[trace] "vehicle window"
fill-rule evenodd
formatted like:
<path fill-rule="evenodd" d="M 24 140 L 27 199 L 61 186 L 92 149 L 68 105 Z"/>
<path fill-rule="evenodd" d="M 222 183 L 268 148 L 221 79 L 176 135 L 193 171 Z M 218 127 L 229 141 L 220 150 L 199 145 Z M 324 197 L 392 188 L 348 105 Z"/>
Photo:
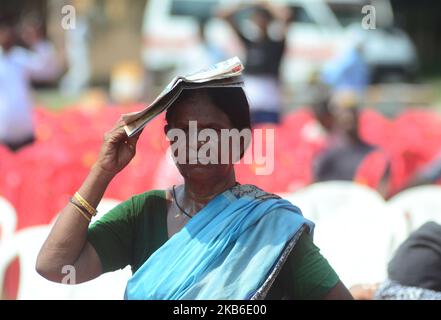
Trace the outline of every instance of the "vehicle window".
<path fill-rule="evenodd" d="M 315 23 L 315 22 L 310 16 L 304 8 L 299 6 L 290 6 L 290 7 L 293 12 L 293 19 L 295 22 L 304 23 Z"/>
<path fill-rule="evenodd" d="M 171 7 L 171 16 L 190 16 L 195 18 L 199 20 L 206 20 L 212 16 L 212 12 L 217 6 L 220 0 L 173 0 Z"/>
<path fill-rule="evenodd" d="M 362 5 L 352 4 L 331 4 L 330 7 L 336 16 L 341 25 L 345 27 L 350 25 L 354 23 L 359 23 L 363 17 L 361 12 L 362 8 Z"/>

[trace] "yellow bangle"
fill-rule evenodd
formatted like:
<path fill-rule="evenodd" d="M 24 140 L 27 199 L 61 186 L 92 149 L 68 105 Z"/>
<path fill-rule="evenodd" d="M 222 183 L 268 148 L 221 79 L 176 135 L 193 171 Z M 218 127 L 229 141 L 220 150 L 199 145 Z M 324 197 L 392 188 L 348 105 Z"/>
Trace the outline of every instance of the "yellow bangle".
<path fill-rule="evenodd" d="M 97 212 L 97 210 L 90 205 L 77 191 L 74 196 L 77 201 L 78 199 L 78 201 L 85 210 L 92 216 L 96 216 Z"/>
<path fill-rule="evenodd" d="M 88 222 L 89 223 L 91 222 L 91 218 L 85 214 L 81 208 L 71 200 L 70 202 L 74 207 Z"/>

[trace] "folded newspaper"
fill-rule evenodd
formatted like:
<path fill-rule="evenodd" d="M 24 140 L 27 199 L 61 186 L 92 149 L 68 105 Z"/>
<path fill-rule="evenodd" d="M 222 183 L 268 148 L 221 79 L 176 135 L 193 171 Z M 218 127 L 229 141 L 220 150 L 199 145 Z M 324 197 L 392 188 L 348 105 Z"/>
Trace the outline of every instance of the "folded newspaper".
<path fill-rule="evenodd" d="M 122 117 L 126 124 L 125 130 L 129 138 L 134 135 L 144 128 L 148 122 L 170 107 L 184 89 L 192 89 L 216 87 L 243 87 L 243 81 L 241 74 L 244 68 L 243 65 L 238 57 L 235 57 L 221 62 L 199 72 L 185 76 L 175 77 L 151 104 L 141 111 L 122 115 Z"/>

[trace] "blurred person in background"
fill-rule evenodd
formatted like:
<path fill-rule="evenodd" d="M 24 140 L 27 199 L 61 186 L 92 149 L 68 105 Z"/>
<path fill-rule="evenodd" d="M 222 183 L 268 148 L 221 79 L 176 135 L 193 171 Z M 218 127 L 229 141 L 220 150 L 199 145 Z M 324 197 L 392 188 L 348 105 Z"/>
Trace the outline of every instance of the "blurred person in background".
<path fill-rule="evenodd" d="M 350 91 L 343 91 L 334 94 L 330 101 L 329 109 L 333 119 L 329 120 L 329 123 L 332 127 L 327 145 L 323 152 L 319 154 L 314 164 L 315 182 L 337 180 L 356 181 L 367 185 L 376 189 L 385 197 L 388 193 L 389 160 L 383 151 L 367 143 L 360 137 L 359 130 L 359 99 L 357 93 Z"/>
<path fill-rule="evenodd" d="M 331 87 L 335 92 L 342 91 L 353 91 L 363 96 L 370 82 L 370 72 L 369 67 L 363 55 L 364 40 L 364 32 L 357 30 L 358 31 L 350 30 L 348 34 L 348 40 L 345 41 L 345 45 L 337 56 L 326 64 L 322 70 L 321 81 Z"/>
<path fill-rule="evenodd" d="M 59 67 L 55 50 L 51 43 L 44 38 L 42 21 L 34 16 L 26 16 L 18 26 L 14 17 L 5 15 L 0 18 L 0 131 L 0 143 L 6 145 L 11 151 L 16 151 L 22 147 L 33 142 L 35 138 L 33 124 L 31 91 L 30 84 L 31 80 L 42 81 L 49 81 L 54 79 L 58 74 Z M 20 43 L 27 48 L 19 46 Z"/>
<path fill-rule="evenodd" d="M 39 61 L 42 66 L 37 67 L 40 72 L 32 79 L 39 82 L 52 82 L 57 79 L 60 73 L 60 64 L 54 44 L 46 37 L 44 27 L 44 22 L 42 18 L 38 13 L 30 12 L 23 16 L 23 17 L 20 21 L 18 28 L 19 33 L 18 44 L 29 50 L 32 50 L 41 53 L 41 60 Z M 43 68 L 44 65 L 44 72 L 41 72 Z"/>
<path fill-rule="evenodd" d="M 326 146 L 332 143 L 333 130 L 335 120 L 330 109 L 330 89 L 325 85 L 320 84 L 312 86 L 313 98 L 310 107 L 310 111 L 314 117 L 314 118 L 303 126 L 302 131 L 302 136 L 308 141 L 314 140 L 319 142 L 321 145 Z"/>
<path fill-rule="evenodd" d="M 245 77 L 247 94 L 250 100 L 251 110 L 251 124 L 266 123 L 280 123 L 280 118 L 282 105 L 282 101 L 280 89 L 279 70 L 286 44 L 286 36 L 289 25 L 292 20 L 292 13 L 290 9 L 283 7 L 277 7 L 266 1 L 254 6 L 240 5 L 226 9 L 219 10 L 217 16 L 229 23 L 241 41 L 246 51 L 245 68 Z M 246 10 L 250 11 L 250 24 L 248 29 L 244 29 L 239 22 L 239 15 L 243 14 Z"/>
<path fill-rule="evenodd" d="M 182 60 L 179 67 L 179 73 L 184 74 L 190 74 L 199 69 L 204 69 L 221 61 L 228 59 L 228 57 L 221 47 L 216 44 L 215 42 L 210 39 L 207 34 L 207 30 L 209 25 L 208 19 L 198 20 L 198 32 L 197 36 L 198 40 L 198 45 L 194 46 L 191 50 L 184 51 Z"/>
<path fill-rule="evenodd" d="M 319 89 L 321 94 L 317 94 L 315 100 L 312 104 L 312 111 L 316 120 L 321 127 L 324 132 L 328 133 L 332 132 L 334 125 L 335 120 L 332 113 L 330 109 L 330 91 L 324 85 Z"/>
<path fill-rule="evenodd" d="M 432 299 L 441 300 L 441 226 L 433 221 L 429 221 L 411 234 L 398 248 L 388 266 L 388 280 L 380 286 L 375 295 L 375 299 Z"/>
<path fill-rule="evenodd" d="M 208 30 L 208 20 L 199 21 L 198 27 L 198 31 L 200 42 L 203 47 L 207 53 L 209 65 L 213 65 L 221 61 L 228 59 L 228 57 L 221 47 L 217 45 L 214 41 L 211 41 L 207 34 Z"/>
<path fill-rule="evenodd" d="M 324 150 L 324 149 L 333 144 L 335 135 L 333 132 L 334 122 L 335 120 L 330 109 L 330 91 L 327 86 L 320 84 L 315 85 L 311 88 L 312 98 L 309 108 L 309 111 L 312 116 L 309 120 L 305 122 L 301 129 L 301 135 L 302 141 L 306 143 L 313 148 L 312 160 Z"/>
<path fill-rule="evenodd" d="M 411 234 L 400 246 L 396 251 L 388 266 L 388 279 L 380 284 L 357 285 L 350 288 L 350 290 L 355 299 L 364 300 L 441 300 L 441 226 L 433 221 L 429 221 Z"/>

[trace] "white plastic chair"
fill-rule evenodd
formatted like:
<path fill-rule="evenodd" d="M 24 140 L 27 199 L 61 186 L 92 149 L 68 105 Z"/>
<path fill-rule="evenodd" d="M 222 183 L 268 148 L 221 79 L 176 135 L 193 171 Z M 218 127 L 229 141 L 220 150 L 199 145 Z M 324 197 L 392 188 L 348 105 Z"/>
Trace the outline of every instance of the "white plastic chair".
<path fill-rule="evenodd" d="M 407 238 L 409 234 L 417 229 L 426 222 L 433 221 L 441 224 L 441 186 L 430 185 L 428 186 L 424 186 L 416 187 L 402 191 L 390 199 L 387 204 L 391 212 L 394 212 L 395 217 L 395 221 L 401 225 L 401 232 L 395 234 L 395 248 Z"/>
<path fill-rule="evenodd" d="M 39 251 L 50 230 L 50 226 L 38 226 L 25 229 L 18 232 L 1 247 L 0 252 L 0 288 L 3 287 L 3 280 L 6 269 L 9 267 L 16 257 L 19 257 L 20 264 L 19 275 L 19 283 L 17 299 L 22 300 L 39 300 L 52 299 L 56 300 L 71 299 L 123 299 L 124 290 L 128 279 L 131 275 L 130 268 L 105 274 L 93 280 L 86 283 L 75 285 L 68 285 L 55 283 L 47 280 L 40 276 L 35 270 L 35 263 Z"/>
<path fill-rule="evenodd" d="M 15 230 L 17 222 L 16 212 L 13 206 L 4 198 L 0 197 L 0 244 L 12 236 Z"/>
<path fill-rule="evenodd" d="M 18 294 L 17 299 L 93 299 L 105 300 L 123 299 L 124 292 L 126 284 L 131 275 L 130 267 L 103 275 L 91 281 L 76 285 L 67 285 L 50 282 L 39 275 L 35 270 L 35 264 L 38 253 L 43 243 L 48 235 L 53 223 L 51 225 L 37 226 L 21 230 L 11 237 L 0 248 L 0 288 L 2 288 L 5 271 L 15 258 L 19 256 L 20 262 L 20 277 Z M 103 199 L 98 207 L 99 215 L 93 219 L 98 219 L 120 202 L 112 199 Z"/>
<path fill-rule="evenodd" d="M 49 232 L 49 226 L 37 226 L 24 229 L 18 232 L 11 238 L 4 242 L 0 249 L 0 288 L 2 288 L 4 275 L 7 269 L 18 256 L 20 265 L 19 272 L 19 284 L 17 298 L 21 300 L 48 299 L 68 299 L 71 294 L 72 288 L 65 285 L 57 284 L 49 281 L 40 276 L 35 270 L 35 266 L 36 258 L 41 247 Z"/>
<path fill-rule="evenodd" d="M 338 181 L 332 181 L 313 184 L 288 196 L 287 199 L 302 210 L 304 216 L 313 221 L 316 225 L 314 236 L 314 241 L 324 256 L 330 263 L 345 284 L 349 286 L 361 283 L 373 283 L 383 281 L 386 277 L 387 263 L 390 257 L 390 245 L 393 232 L 385 201 L 376 191 L 361 185 L 352 182 Z"/>

